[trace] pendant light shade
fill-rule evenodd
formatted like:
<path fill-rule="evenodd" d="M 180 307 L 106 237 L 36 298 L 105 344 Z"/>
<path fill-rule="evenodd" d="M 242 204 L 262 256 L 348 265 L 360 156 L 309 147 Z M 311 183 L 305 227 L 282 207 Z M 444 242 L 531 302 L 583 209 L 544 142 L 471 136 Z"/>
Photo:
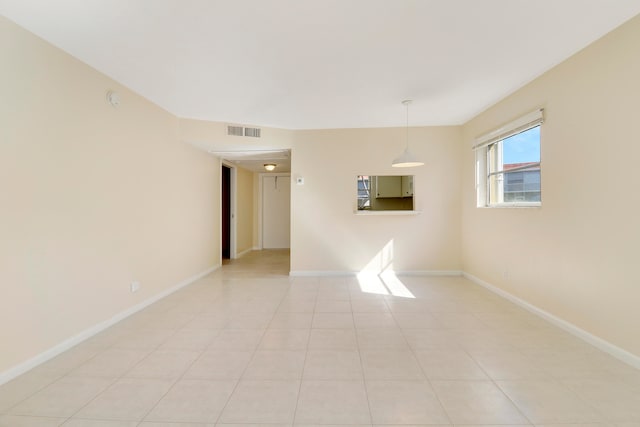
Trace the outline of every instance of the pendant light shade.
<path fill-rule="evenodd" d="M 406 100 L 401 103 L 406 106 L 406 144 L 405 149 L 401 155 L 394 159 L 392 163 L 392 167 L 415 167 L 424 165 L 424 162 L 417 160 L 413 154 L 409 150 L 409 121 L 408 114 L 409 106 L 412 101 L 410 100 Z"/>
<path fill-rule="evenodd" d="M 415 167 L 424 165 L 424 162 L 418 161 L 412 153 L 406 148 L 401 155 L 394 159 L 392 163 L 392 167 Z"/>

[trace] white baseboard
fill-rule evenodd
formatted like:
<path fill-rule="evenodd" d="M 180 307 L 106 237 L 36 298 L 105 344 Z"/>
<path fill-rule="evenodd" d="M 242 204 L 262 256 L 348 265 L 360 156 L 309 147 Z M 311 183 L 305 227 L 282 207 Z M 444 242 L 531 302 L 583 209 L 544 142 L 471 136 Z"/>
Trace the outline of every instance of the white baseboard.
<path fill-rule="evenodd" d="M 241 257 L 254 250 L 256 250 L 252 248 L 249 248 L 236 254 L 236 259 Z"/>
<path fill-rule="evenodd" d="M 26 361 L 15 366 L 6 371 L 0 373 L 0 386 L 64 352 L 110 327 L 122 320 L 138 312 L 152 304 L 194 282 L 216 270 L 220 265 L 209 268 L 204 271 L 184 280 L 179 283 L 116 315 L 85 330 L 74 336 L 63 341 L 51 348 Z"/>
<path fill-rule="evenodd" d="M 558 317 L 499 288 L 468 273 L 463 272 L 464 277 L 506 299 L 555 325 L 569 333 L 583 340 L 601 350 L 626 363 L 640 370 L 640 357 L 629 352 L 605 340 L 590 333 L 567 321 Z"/>
<path fill-rule="evenodd" d="M 356 276 L 361 272 L 355 271 L 340 271 L 322 270 L 318 271 L 308 270 L 291 270 L 289 276 L 293 277 L 346 277 L 344 276 L 352 277 Z M 407 271 L 395 271 L 395 274 L 399 276 L 461 276 L 463 271 L 455 270 L 409 270 Z"/>

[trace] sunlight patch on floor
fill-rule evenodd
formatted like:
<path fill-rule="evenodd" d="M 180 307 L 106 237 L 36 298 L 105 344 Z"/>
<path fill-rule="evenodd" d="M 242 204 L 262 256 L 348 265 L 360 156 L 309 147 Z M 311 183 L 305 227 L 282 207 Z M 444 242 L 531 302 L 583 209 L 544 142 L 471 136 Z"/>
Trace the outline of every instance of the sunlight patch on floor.
<path fill-rule="evenodd" d="M 394 243 L 392 238 L 367 264 L 357 275 L 360 288 L 364 293 L 370 293 L 382 295 L 388 295 L 406 298 L 416 298 L 396 275 L 393 270 L 394 250 Z"/>

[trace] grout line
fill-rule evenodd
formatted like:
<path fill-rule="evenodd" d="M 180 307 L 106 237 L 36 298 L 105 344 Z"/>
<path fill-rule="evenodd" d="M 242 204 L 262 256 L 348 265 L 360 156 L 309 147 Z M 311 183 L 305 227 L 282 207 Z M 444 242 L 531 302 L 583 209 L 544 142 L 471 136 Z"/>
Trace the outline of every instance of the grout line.
<path fill-rule="evenodd" d="M 449 421 L 449 424 L 453 426 L 454 424 L 449 413 L 446 409 L 430 378 L 428 376 L 421 364 L 416 354 L 416 350 L 411 346 L 407 339 L 405 334 L 404 329 L 399 327 L 401 333 L 406 343 L 424 376 L 426 381 L 433 392 L 439 404 L 441 409 Z M 394 320 L 397 325 L 397 321 L 394 314 L 392 310 L 389 310 Z"/>
<path fill-rule="evenodd" d="M 238 378 L 235 385 L 232 390 L 227 399 L 225 403 L 222 407 L 214 423 L 215 424 L 220 423 L 220 418 L 221 418 L 231 399 L 237 390 L 240 383 L 243 379 L 243 377 L 254 358 L 267 331 L 268 331 L 268 327 L 271 323 L 276 314 L 278 309 L 282 304 L 284 298 L 284 294 L 276 309 L 273 313 L 267 325 L 263 330 L 259 340 L 255 347 L 247 364 Z"/>
<path fill-rule="evenodd" d="M 356 342 L 356 351 L 358 355 L 358 359 L 360 362 L 361 377 L 367 402 L 367 407 L 371 424 L 373 424 L 374 420 L 373 414 L 371 408 L 371 403 L 368 390 L 367 388 L 367 384 L 364 373 L 364 368 L 360 346 L 358 339 L 358 329 L 355 320 L 355 314 L 353 311 L 353 306 L 350 298 L 351 311 L 352 317 L 354 324 L 354 331 Z M 385 305 L 386 307 L 386 300 Z"/>

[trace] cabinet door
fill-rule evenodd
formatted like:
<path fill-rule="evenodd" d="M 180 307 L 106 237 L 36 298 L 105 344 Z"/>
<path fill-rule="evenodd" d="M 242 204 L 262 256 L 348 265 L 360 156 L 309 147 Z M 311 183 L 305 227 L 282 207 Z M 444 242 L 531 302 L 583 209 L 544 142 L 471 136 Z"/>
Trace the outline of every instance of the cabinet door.
<path fill-rule="evenodd" d="M 402 197 L 408 197 L 413 196 L 414 192 L 413 185 L 413 176 L 402 176 L 401 179 L 401 183 Z"/>
<path fill-rule="evenodd" d="M 402 197 L 402 184 L 400 176 L 376 176 L 376 198 L 383 198 Z"/>

